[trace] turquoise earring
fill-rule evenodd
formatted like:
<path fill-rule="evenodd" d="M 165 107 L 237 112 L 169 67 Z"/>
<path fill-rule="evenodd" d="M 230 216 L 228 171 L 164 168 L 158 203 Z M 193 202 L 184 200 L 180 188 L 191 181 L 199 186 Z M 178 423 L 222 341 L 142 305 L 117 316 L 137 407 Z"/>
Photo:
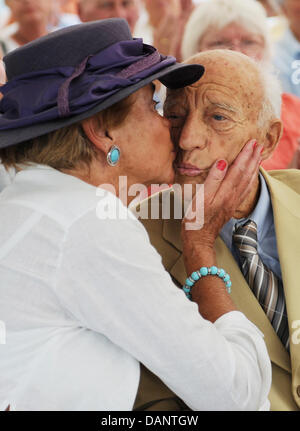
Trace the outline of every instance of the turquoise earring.
<path fill-rule="evenodd" d="M 118 146 L 113 145 L 110 149 L 107 155 L 107 161 L 110 166 L 116 166 L 120 158 L 120 150 Z"/>

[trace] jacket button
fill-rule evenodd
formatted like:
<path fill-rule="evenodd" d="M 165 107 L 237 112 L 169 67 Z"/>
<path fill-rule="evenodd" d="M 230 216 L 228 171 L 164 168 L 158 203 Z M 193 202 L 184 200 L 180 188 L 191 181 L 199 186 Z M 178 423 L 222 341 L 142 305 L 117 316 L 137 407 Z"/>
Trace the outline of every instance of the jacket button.
<path fill-rule="evenodd" d="M 300 397 L 300 385 L 299 385 L 296 390 L 298 396 Z"/>

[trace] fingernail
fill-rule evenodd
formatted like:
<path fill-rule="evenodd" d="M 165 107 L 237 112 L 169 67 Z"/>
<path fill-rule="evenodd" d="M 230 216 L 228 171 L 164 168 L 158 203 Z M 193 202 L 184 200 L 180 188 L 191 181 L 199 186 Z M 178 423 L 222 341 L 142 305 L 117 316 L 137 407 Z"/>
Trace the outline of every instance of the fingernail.
<path fill-rule="evenodd" d="M 262 154 L 264 150 L 264 147 L 262 147 L 260 151 L 260 154 Z"/>
<path fill-rule="evenodd" d="M 221 160 L 217 163 L 217 167 L 220 171 L 224 171 L 227 166 L 227 162 L 225 160 Z"/>
<path fill-rule="evenodd" d="M 257 142 L 255 139 L 254 141 L 252 141 L 253 149 L 254 151 L 257 146 Z"/>

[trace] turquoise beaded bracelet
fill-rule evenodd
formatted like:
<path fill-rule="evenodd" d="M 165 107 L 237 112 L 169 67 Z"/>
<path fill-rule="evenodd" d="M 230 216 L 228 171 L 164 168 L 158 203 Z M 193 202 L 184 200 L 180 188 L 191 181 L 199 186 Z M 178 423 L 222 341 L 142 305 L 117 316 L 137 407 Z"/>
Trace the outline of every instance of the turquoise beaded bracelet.
<path fill-rule="evenodd" d="M 229 274 L 227 274 L 225 270 L 221 268 L 217 268 L 216 266 L 211 266 L 213 267 L 201 267 L 199 271 L 194 272 L 186 279 L 185 284 L 183 287 L 183 291 L 184 291 L 188 299 L 191 299 L 191 289 L 195 283 L 203 277 L 210 275 L 218 276 L 220 278 L 224 281 L 227 291 L 230 295 L 231 291 L 231 287 L 232 285 Z"/>

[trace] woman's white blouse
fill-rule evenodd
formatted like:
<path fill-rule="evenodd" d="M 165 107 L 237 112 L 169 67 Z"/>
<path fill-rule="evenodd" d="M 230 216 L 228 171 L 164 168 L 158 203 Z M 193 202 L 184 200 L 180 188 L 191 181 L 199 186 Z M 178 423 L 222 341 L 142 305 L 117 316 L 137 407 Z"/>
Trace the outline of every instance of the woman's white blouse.
<path fill-rule="evenodd" d="M 230 312 L 218 319 L 214 324 L 202 318 L 195 303 L 188 301 L 183 292 L 174 285 L 162 265 L 160 256 L 151 245 L 144 227 L 126 207 L 112 194 L 48 167 L 36 165 L 25 169 L 17 174 L 13 183 L 5 188 L 0 195 L 0 319 L 6 326 L 6 344 L 0 344 L 0 405 L 8 401 L 18 410 L 130 410 L 133 406 L 139 383 L 139 361 L 156 374 L 194 410 L 215 410 L 264 409 L 270 407 L 267 398 L 271 382 L 271 366 L 261 332 L 240 312 Z"/>
<path fill-rule="evenodd" d="M 11 184 L 13 182 L 16 172 L 14 168 L 10 168 L 9 170 L 6 170 L 4 166 L 1 162 L 1 159 L 0 162 L 0 192 L 7 186 Z"/>

